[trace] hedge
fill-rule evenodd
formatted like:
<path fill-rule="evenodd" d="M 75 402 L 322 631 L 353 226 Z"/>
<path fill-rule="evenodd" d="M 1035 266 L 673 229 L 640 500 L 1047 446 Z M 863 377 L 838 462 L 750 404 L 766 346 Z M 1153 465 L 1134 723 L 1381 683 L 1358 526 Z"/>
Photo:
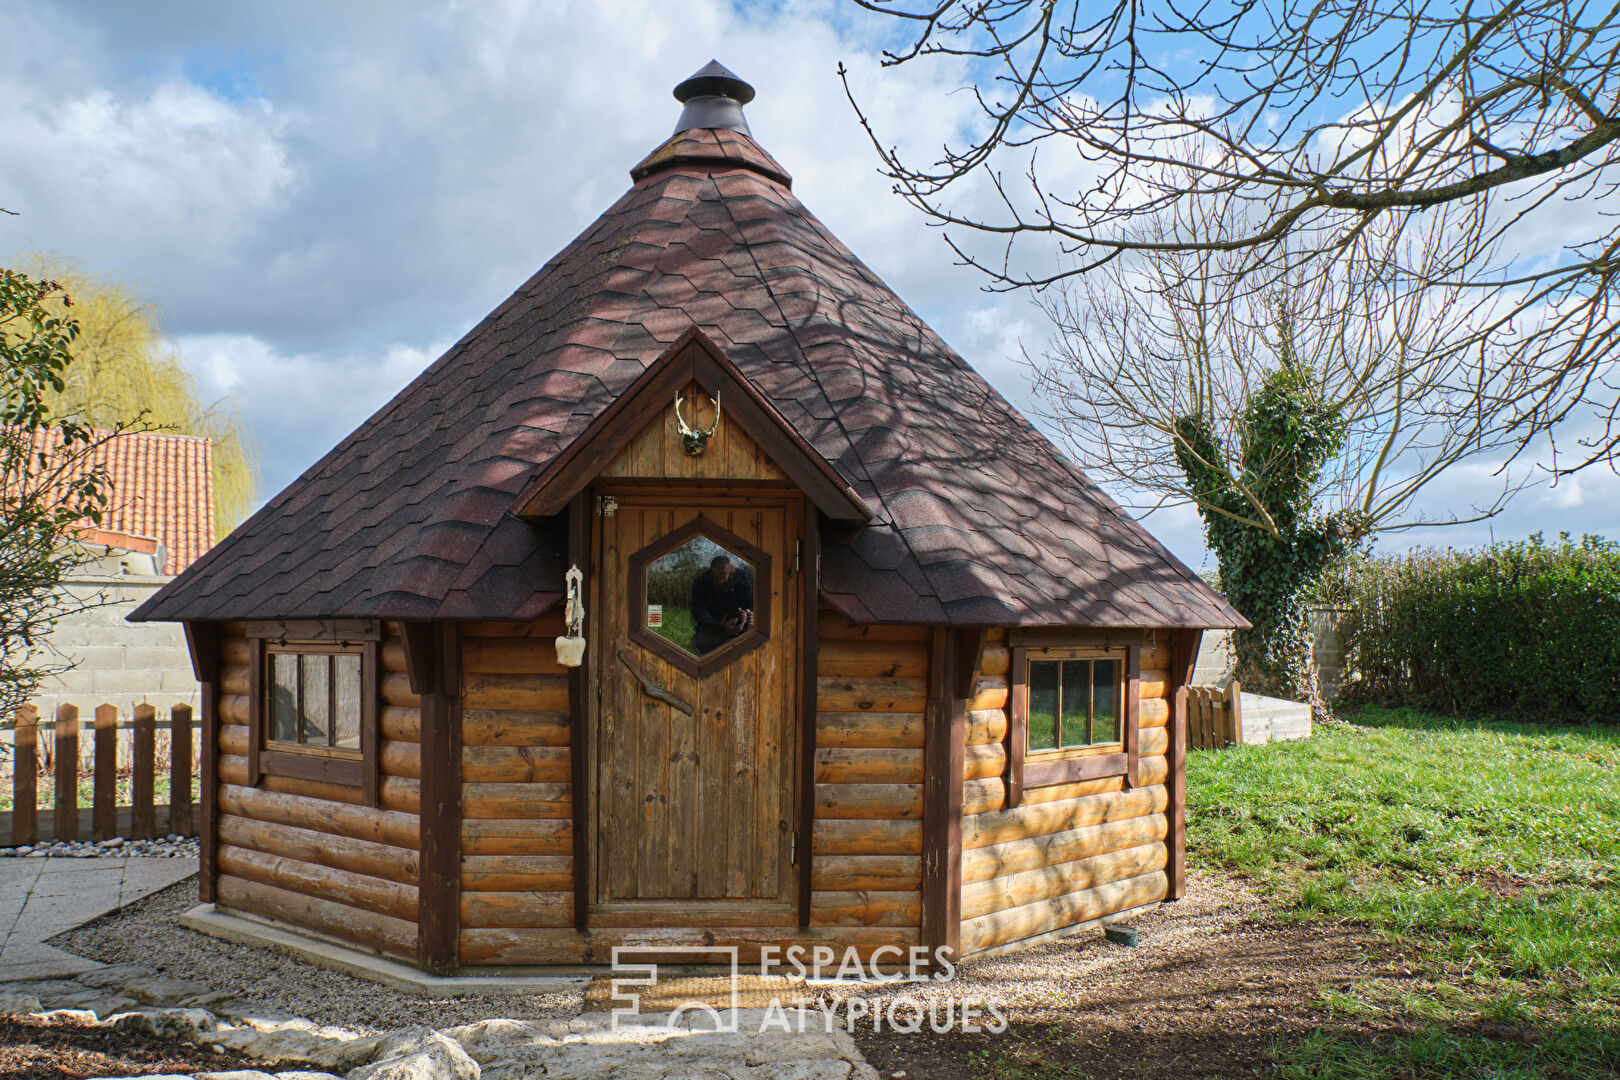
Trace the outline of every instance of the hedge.
<path fill-rule="evenodd" d="M 1341 567 L 1330 578 L 1324 598 L 1340 612 L 1350 676 L 1341 689 L 1340 702 L 1406 706 L 1465 715 L 1512 715 L 1526 718 L 1620 720 L 1620 544 L 1587 535 L 1577 543 L 1564 534 L 1551 546 L 1538 533 L 1526 541 L 1471 551 L 1421 551 L 1397 558 L 1359 560 Z"/>

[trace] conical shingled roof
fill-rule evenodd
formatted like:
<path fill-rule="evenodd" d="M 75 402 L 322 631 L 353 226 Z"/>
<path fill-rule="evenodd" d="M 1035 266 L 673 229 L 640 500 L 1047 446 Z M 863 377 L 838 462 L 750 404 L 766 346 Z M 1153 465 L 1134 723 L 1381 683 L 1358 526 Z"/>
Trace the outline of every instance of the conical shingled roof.
<path fill-rule="evenodd" d="M 634 168 L 632 188 L 600 218 L 366 423 L 131 617 L 168 620 L 366 616 L 401 618 L 531 619 L 557 601 L 563 572 L 561 520 L 523 521 L 510 514 L 519 491 L 686 330 L 702 329 L 804 440 L 830 463 L 874 513 L 865 526 L 830 525 L 823 534 L 823 598 L 856 621 L 1129 627 L 1226 627 L 1247 625 L 1229 605 L 1079 472 L 792 196 L 788 174 L 750 136 L 729 128 L 680 131 Z"/>

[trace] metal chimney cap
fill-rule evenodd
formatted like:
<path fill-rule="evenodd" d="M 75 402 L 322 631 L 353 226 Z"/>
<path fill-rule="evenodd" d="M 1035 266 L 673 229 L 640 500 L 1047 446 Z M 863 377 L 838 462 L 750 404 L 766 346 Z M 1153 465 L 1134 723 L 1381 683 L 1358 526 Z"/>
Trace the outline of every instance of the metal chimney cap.
<path fill-rule="evenodd" d="M 756 92 L 752 86 L 712 58 L 708 64 L 675 87 L 673 92 L 676 99 L 684 104 L 698 96 L 713 96 L 729 98 L 743 106 L 755 98 Z"/>

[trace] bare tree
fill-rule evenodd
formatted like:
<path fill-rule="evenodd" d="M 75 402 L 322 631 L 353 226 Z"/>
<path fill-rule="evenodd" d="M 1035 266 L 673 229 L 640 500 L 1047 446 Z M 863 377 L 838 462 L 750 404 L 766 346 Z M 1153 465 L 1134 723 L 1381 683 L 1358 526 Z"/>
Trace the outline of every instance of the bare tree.
<path fill-rule="evenodd" d="M 1614 372 L 1613 276 L 1620 267 L 1620 220 L 1613 213 L 1620 162 L 1620 8 L 1560 0 L 1442 3 L 1431 0 L 1285 0 L 1185 6 L 1129 0 L 1098 6 L 1071 0 L 854 0 L 910 26 L 909 46 L 888 54 L 889 65 L 940 57 L 966 66 L 984 121 L 966 140 L 925 165 L 904 160 L 867 126 L 898 191 L 941 226 L 962 259 L 987 273 L 994 288 L 1039 287 L 1109 265 L 1130 251 L 1229 253 L 1218 265 L 1233 286 L 1262 296 L 1347 273 L 1336 266 L 1375 225 L 1385 239 L 1423 233 L 1427 256 L 1421 266 L 1400 266 L 1396 296 L 1434 286 L 1453 291 L 1475 316 L 1433 347 L 1510 369 L 1494 391 L 1509 394 L 1515 443 L 1526 446 L 1583 406 L 1595 408 L 1602 432 L 1585 440 L 1567 468 L 1612 459 L 1620 444 L 1620 387 Z M 1166 217 L 1184 222 L 1214 206 L 1234 228 L 1220 236 L 1159 226 Z M 1041 147 L 1077 155 L 1087 176 L 1076 186 L 1053 183 L 1054 161 L 1036 155 Z M 989 211 L 974 211 L 954 194 L 986 183 L 998 197 Z M 1032 271 L 1025 240 L 1057 263 Z M 1432 224 L 1443 208 L 1449 224 L 1443 236 Z"/>

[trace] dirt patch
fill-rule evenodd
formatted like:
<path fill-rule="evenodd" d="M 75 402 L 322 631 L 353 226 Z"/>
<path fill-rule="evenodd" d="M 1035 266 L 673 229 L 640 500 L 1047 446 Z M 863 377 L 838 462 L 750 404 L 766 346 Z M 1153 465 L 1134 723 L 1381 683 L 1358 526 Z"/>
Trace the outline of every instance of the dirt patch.
<path fill-rule="evenodd" d="M 1341 928 L 1275 922 L 1262 901 L 1236 881 L 1191 874 L 1187 898 L 1131 921 L 1140 933 L 1136 948 L 1108 943 L 1098 929 L 1014 955 L 963 964 L 955 982 L 909 994 L 925 1003 L 977 997 L 998 1002 L 1010 1025 L 1003 1034 L 924 1031 L 909 1035 L 866 1027 L 856 1041 L 881 1076 L 957 1080 L 996 1078 L 1084 1076 L 1096 1080 L 1252 1076 L 1266 1067 L 1275 1041 L 1300 1036 L 1323 1023 L 1319 993 L 1386 969 L 1388 958 L 1369 936 Z"/>
<path fill-rule="evenodd" d="M 212 1050 L 169 1039 L 117 1031 L 69 1018 L 0 1017 L 0 1076 L 10 1080 L 81 1080 L 86 1077 L 133 1076 L 231 1070 L 255 1067 L 249 1060 L 233 1052 Z"/>

